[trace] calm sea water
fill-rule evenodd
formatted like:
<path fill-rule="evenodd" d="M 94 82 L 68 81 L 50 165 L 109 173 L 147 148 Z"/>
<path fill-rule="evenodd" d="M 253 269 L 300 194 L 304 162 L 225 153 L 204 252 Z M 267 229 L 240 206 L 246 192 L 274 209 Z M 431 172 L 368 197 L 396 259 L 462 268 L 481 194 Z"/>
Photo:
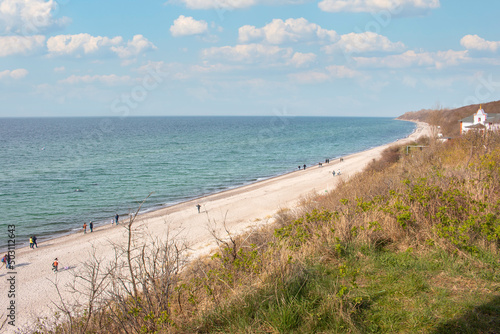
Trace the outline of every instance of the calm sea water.
<path fill-rule="evenodd" d="M 123 216 L 135 209 L 149 193 L 153 193 L 144 206 L 146 211 L 292 171 L 302 164 L 312 165 L 327 158 L 338 157 L 394 141 L 410 134 L 415 129 L 415 124 L 386 118 L 251 117 L 145 117 L 141 118 L 84 118 L 0 119 L 0 249 L 7 243 L 7 224 L 15 224 L 18 241 L 25 242 L 30 234 L 35 234 L 42 240 L 79 229 L 83 222 L 95 221 L 97 225 L 109 222 L 116 212 Z"/>

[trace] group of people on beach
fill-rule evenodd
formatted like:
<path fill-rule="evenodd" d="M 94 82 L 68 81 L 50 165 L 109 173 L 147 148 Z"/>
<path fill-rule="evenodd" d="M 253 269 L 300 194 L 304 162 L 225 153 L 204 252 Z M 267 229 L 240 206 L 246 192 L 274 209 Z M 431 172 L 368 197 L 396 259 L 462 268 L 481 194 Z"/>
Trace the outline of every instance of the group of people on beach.
<path fill-rule="evenodd" d="M 1 261 L 2 265 L 3 268 L 3 265 L 6 265 L 6 269 L 8 269 L 13 270 L 14 268 L 12 258 L 10 254 L 8 253 L 7 253 L 2 257 Z M 29 246 L 31 249 L 38 248 L 37 241 L 37 237 L 34 235 L 33 235 L 29 237 Z"/>
<path fill-rule="evenodd" d="M 93 232 L 93 222 L 91 221 L 90 220 L 89 225 L 90 232 Z M 85 222 L 83 225 L 83 230 L 84 234 L 87 233 L 87 225 Z"/>
<path fill-rule="evenodd" d="M 37 242 L 37 238 L 34 234 L 33 236 L 30 236 L 29 241 L 29 245 L 31 249 L 34 249 L 36 245 L 36 248 L 38 248 Z"/>
<path fill-rule="evenodd" d="M 5 263 L 7 269 L 11 269 L 10 270 L 14 269 L 12 263 L 12 259 L 8 252 L 2 257 L 1 261 L 2 263 L 2 267 Z M 38 248 L 37 241 L 37 236 L 33 235 L 29 237 L 29 246 L 31 249 Z M 54 272 L 58 272 L 59 262 L 58 258 L 55 258 L 52 264 L 52 269 Z M 119 216 L 117 213 L 112 221 L 112 225 L 114 222 L 117 226 L 118 225 L 119 221 Z M 93 232 L 94 225 L 92 221 L 90 221 L 88 227 L 89 225 L 90 232 Z M 86 233 L 87 231 L 87 225 L 85 222 L 83 225 L 83 232 Z"/>
<path fill-rule="evenodd" d="M 93 221 L 90 221 L 88 225 L 87 224 L 85 221 L 82 227 L 85 235 L 87 232 L 87 225 L 89 228 L 90 232 L 93 232 L 94 226 L 94 225 Z M 119 216 L 117 212 L 116 214 L 112 220 L 111 221 L 111 225 L 115 224 L 118 225 L 119 221 Z"/>
<path fill-rule="evenodd" d="M 301 169 L 306 170 L 306 164 L 302 165 L 303 166 L 299 165 L 298 168 L 300 171 Z M 327 158 L 324 163 L 327 164 L 329 164 L 331 159 Z M 323 166 L 323 162 L 319 162 L 318 165 L 318 167 L 322 167 Z M 339 162 L 343 162 L 345 160 L 342 158 L 343 157 L 339 158 Z M 338 170 L 337 175 L 340 175 L 340 170 Z M 336 176 L 335 171 L 333 171 L 333 175 Z"/>

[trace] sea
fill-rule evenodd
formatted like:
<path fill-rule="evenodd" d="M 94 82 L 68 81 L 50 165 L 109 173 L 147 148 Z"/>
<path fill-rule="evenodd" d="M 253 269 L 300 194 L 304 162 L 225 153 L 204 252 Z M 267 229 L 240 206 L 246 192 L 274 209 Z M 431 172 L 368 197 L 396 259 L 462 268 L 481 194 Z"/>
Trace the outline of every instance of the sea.
<path fill-rule="evenodd" d="M 301 117 L 285 116 L 239 117 L 201 117 L 51 118 L 0 118 L 0 250 L 6 250 L 9 226 L 14 226 L 17 247 L 26 245 L 30 235 L 36 235 L 40 241 L 75 232 L 86 222 L 93 221 L 95 225 L 109 224 L 116 213 L 123 217 L 135 211 L 147 196 L 141 211 L 150 211 L 255 182 L 297 170 L 299 165 L 311 166 L 323 161 L 362 151 L 406 137 L 414 131 L 416 124 L 389 118 L 346 117 Z"/>

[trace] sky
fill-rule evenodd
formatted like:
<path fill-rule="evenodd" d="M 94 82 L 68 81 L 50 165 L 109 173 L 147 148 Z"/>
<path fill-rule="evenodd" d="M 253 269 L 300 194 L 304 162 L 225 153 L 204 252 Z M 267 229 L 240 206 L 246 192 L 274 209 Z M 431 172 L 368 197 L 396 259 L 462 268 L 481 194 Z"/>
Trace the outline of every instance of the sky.
<path fill-rule="evenodd" d="M 158 1 L 104 0 L 0 0 L 0 117 L 36 117 L 217 115 L 344 116 L 396 117 L 406 112 L 429 108 L 451 108 L 500 99 L 500 0 L 319 0 L 178 0 Z"/>

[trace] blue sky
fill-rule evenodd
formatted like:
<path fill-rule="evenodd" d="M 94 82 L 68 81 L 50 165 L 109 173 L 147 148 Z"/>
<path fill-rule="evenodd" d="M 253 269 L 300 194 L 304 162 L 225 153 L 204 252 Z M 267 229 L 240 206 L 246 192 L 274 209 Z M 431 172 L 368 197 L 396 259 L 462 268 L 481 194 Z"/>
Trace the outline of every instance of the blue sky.
<path fill-rule="evenodd" d="M 500 99 L 500 22 L 497 17 L 500 12 L 500 2 L 491 0 L 477 2 L 458 0 L 184 0 L 153 1 L 0 0 L 0 117 L 92 116 L 219 115 L 397 116 L 405 112 L 440 106 L 450 108 Z"/>

